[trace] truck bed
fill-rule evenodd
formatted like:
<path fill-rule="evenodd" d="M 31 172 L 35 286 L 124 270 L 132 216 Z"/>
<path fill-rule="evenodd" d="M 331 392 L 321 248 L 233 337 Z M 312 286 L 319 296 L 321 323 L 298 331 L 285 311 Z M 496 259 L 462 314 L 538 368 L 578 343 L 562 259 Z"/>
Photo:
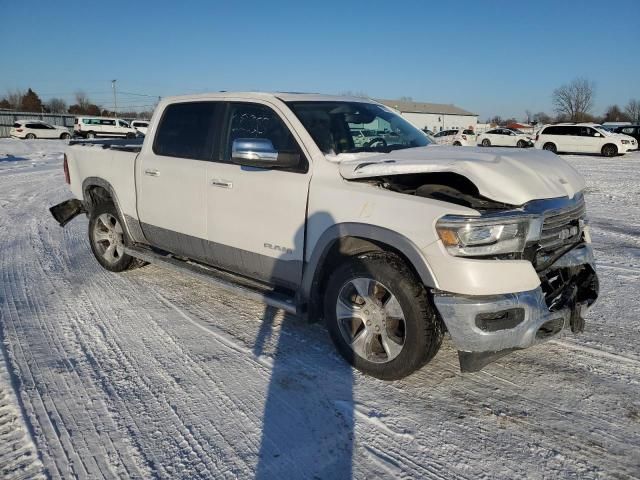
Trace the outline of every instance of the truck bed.
<path fill-rule="evenodd" d="M 84 139 L 80 138 L 71 140 L 68 145 L 76 145 L 100 147 L 104 149 L 110 149 L 130 152 L 139 153 L 142 147 L 144 137 L 132 139 L 118 138 L 92 139 Z"/>

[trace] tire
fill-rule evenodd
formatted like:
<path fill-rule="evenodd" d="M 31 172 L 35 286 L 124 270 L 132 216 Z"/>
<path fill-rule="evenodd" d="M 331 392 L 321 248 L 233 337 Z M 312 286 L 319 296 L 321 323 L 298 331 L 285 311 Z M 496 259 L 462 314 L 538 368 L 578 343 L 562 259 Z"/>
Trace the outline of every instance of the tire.
<path fill-rule="evenodd" d="M 491 145 L 491 143 L 489 139 L 483 139 L 481 144 L 482 144 L 483 147 L 490 147 Z"/>
<path fill-rule="evenodd" d="M 526 142 L 522 141 L 524 140 L 519 140 L 517 143 L 517 148 L 525 148 L 526 146 Z"/>
<path fill-rule="evenodd" d="M 67 140 L 71 138 L 71 135 L 68 133 L 63 133 L 60 137 L 60 139 L 65 140 Z"/>
<path fill-rule="evenodd" d="M 616 145 L 612 144 L 606 144 L 602 147 L 601 152 L 602 156 L 609 157 L 613 157 L 617 155 L 618 153 L 618 149 Z"/>
<path fill-rule="evenodd" d="M 348 363 L 365 374 L 384 380 L 394 380 L 406 377 L 430 361 L 440 348 L 444 329 L 431 303 L 426 289 L 402 260 L 395 255 L 375 252 L 353 257 L 338 267 L 329 278 L 324 296 L 324 315 L 329 333 L 338 351 Z M 342 320 L 338 320 L 340 309 Z M 366 298 L 360 295 L 364 291 Z"/>
<path fill-rule="evenodd" d="M 141 261 L 124 253 L 125 240 L 125 236 L 121 221 L 115 207 L 112 203 L 100 203 L 91 211 L 88 229 L 89 241 L 92 251 L 98 262 L 106 269 L 113 272 L 120 272 L 138 267 L 144 265 Z"/>
<path fill-rule="evenodd" d="M 453 146 L 461 146 L 463 145 L 459 142 L 457 141 L 453 143 Z"/>
<path fill-rule="evenodd" d="M 555 144 L 550 142 L 544 144 L 543 149 L 549 151 L 553 153 L 557 153 L 557 148 Z"/>
<path fill-rule="evenodd" d="M 25 136 L 25 139 L 30 139 L 28 140 L 36 139 L 36 135 L 32 133 L 30 133 Z"/>
<path fill-rule="evenodd" d="M 86 134 L 86 138 L 89 139 L 95 139 L 96 137 L 95 133 L 93 132 L 89 132 Z"/>

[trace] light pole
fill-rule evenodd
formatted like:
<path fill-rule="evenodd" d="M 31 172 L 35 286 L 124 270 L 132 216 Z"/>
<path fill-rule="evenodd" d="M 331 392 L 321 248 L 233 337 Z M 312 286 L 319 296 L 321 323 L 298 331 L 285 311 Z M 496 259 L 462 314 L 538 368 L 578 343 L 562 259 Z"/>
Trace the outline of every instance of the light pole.
<path fill-rule="evenodd" d="M 113 79 L 112 82 L 112 86 L 114 98 L 114 117 L 118 116 L 117 115 L 117 105 L 116 86 L 116 79 Z"/>

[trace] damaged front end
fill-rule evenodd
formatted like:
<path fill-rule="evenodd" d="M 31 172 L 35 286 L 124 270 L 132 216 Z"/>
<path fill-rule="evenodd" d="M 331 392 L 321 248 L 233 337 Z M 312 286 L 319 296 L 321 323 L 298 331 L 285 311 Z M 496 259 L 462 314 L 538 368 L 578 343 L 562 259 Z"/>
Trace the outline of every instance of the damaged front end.
<path fill-rule="evenodd" d="M 578 333 L 584 331 L 584 317 L 598 297 L 599 286 L 586 218 L 583 196 L 579 194 L 572 199 L 559 199 L 535 201 L 514 211 L 500 214 L 517 218 L 519 214 L 528 218 L 529 224 L 526 240 L 520 252 L 511 254 L 507 259 L 529 260 L 540 278 L 540 286 L 534 290 L 509 294 L 482 297 L 458 295 L 439 291 L 434 292 L 434 302 L 459 352 L 460 367 L 463 372 L 477 371 L 498 358 L 517 349 L 522 349 L 547 340 L 555 336 L 565 329 Z"/>

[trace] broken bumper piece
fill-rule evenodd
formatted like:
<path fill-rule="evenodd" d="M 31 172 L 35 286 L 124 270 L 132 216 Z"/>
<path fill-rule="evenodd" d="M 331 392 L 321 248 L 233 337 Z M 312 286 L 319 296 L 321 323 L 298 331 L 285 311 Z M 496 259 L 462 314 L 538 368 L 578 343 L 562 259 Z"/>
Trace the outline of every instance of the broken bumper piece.
<path fill-rule="evenodd" d="M 74 198 L 68 200 L 49 208 L 49 211 L 62 228 L 80 213 L 87 213 L 83 203 L 79 200 Z"/>
<path fill-rule="evenodd" d="M 598 297 L 598 282 L 591 246 L 584 243 L 566 253 L 544 272 L 540 272 L 542 286 L 530 291 L 502 295 L 477 297 L 435 292 L 434 297 L 435 304 L 459 353 L 460 367 L 463 372 L 478 371 L 488 364 L 517 349 L 522 349 L 547 340 L 557 335 L 566 328 L 570 328 L 575 334 L 584 330 L 584 318 Z"/>

